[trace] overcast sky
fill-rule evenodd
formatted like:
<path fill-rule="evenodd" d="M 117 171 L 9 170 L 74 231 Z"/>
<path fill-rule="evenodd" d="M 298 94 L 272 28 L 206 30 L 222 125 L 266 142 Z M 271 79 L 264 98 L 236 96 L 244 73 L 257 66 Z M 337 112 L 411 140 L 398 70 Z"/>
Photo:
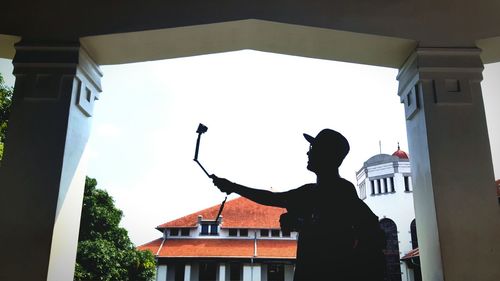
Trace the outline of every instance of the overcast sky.
<path fill-rule="evenodd" d="M 122 224 L 128 231 L 133 242 L 138 246 L 162 236 L 155 226 L 221 202 L 224 198 L 193 160 L 196 138 L 196 128 L 200 122 L 208 126 L 208 132 L 202 136 L 199 159 L 209 172 L 249 186 L 284 191 L 315 180 L 314 175 L 306 170 L 308 144 L 301 133 L 317 134 L 322 128 L 332 128 L 344 134 L 351 143 L 351 151 L 341 168 L 341 175 L 355 184 L 355 171 L 359 170 L 367 159 L 381 151 L 390 155 L 396 150 L 398 141 L 404 151 L 408 151 L 406 137 L 404 111 L 397 95 L 396 69 L 392 69 L 273 54 L 246 50 L 235 52 L 143 63 L 103 67 L 103 91 L 96 105 L 89 148 L 89 164 L 88 175 L 97 179 L 99 187 L 107 190 L 115 199 L 116 205 L 125 212 Z M 500 126 L 498 115 L 499 95 L 500 83 L 497 78 L 500 73 L 500 64 L 487 66 L 484 76 L 483 89 L 497 178 L 500 174 L 499 136 Z M 0 60 L 0 70 L 12 85 L 10 61 Z"/>

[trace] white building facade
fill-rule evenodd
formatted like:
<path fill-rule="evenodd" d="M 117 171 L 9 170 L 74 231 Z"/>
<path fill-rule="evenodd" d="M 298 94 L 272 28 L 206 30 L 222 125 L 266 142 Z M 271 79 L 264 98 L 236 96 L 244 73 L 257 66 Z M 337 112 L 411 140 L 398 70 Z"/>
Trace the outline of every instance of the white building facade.
<path fill-rule="evenodd" d="M 382 229 L 385 231 L 387 244 L 385 252 L 386 256 L 387 270 L 387 276 L 386 280 L 393 281 L 413 281 L 415 277 L 412 269 L 408 268 L 404 262 L 401 262 L 401 258 L 407 253 L 418 246 L 416 239 L 415 216 L 410 162 L 407 154 L 399 149 L 391 155 L 385 154 L 378 154 L 368 159 L 360 170 L 356 173 L 358 194 L 379 218 Z"/>
<path fill-rule="evenodd" d="M 240 197 L 227 202 L 219 220 L 215 220 L 220 204 L 163 224 L 156 228 L 163 233 L 162 237 L 138 247 L 142 250 L 150 250 L 155 256 L 157 260 L 157 281 L 285 281 L 293 281 L 297 242 L 297 232 L 286 232 L 280 229 L 279 222 L 279 217 L 286 209 L 260 205 L 245 198 Z"/>

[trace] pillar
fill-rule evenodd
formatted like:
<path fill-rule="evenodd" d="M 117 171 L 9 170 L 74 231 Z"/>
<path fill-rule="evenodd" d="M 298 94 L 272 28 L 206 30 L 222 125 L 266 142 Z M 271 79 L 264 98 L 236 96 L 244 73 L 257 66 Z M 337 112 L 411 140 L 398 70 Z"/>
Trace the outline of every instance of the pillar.
<path fill-rule="evenodd" d="M 16 54 L 13 61 L 16 79 L 12 108 L 6 142 L 4 158 L 0 170 L 1 193 L 0 198 L 0 214 L 2 250 L 0 254 L 0 280 L 69 280 L 73 279 L 85 175 L 85 148 L 89 135 L 93 105 L 101 91 L 100 80 L 102 75 L 98 67 L 78 44 L 65 45 L 39 45 L 19 42 L 16 46 Z"/>
<path fill-rule="evenodd" d="M 268 281 L 268 265 L 266 264 L 261 264 L 260 273 L 260 279 L 261 277 L 260 281 Z"/>
<path fill-rule="evenodd" d="M 225 263 L 220 263 L 219 265 L 217 277 L 218 277 L 217 280 L 222 281 L 226 281 L 226 273 L 228 268 Z"/>
<path fill-rule="evenodd" d="M 259 264 L 255 264 L 251 263 L 253 264 L 244 264 L 243 267 L 243 281 L 261 281 L 261 267 Z"/>
<path fill-rule="evenodd" d="M 193 263 L 185 265 L 185 271 L 184 280 L 187 281 L 198 281 L 199 279 L 199 263 L 193 262 Z"/>
<path fill-rule="evenodd" d="M 285 264 L 284 267 L 284 280 L 287 281 L 293 281 L 294 271 L 294 265 L 289 264 Z"/>
<path fill-rule="evenodd" d="M 192 279 L 191 277 L 192 269 L 190 264 L 186 264 L 185 266 L 184 281 L 191 281 Z"/>
<path fill-rule="evenodd" d="M 158 265 L 157 268 L 156 281 L 167 281 L 167 275 L 168 269 L 167 265 Z"/>
<path fill-rule="evenodd" d="M 398 77 L 399 83 L 398 93 L 404 103 L 412 173 L 413 189 L 423 280 L 500 280 L 500 268 L 498 264 L 500 257 L 500 210 L 496 201 L 491 154 L 480 84 L 483 67 L 480 57 L 480 50 L 473 48 L 456 49 L 434 48 L 418 48 L 400 70 Z"/>

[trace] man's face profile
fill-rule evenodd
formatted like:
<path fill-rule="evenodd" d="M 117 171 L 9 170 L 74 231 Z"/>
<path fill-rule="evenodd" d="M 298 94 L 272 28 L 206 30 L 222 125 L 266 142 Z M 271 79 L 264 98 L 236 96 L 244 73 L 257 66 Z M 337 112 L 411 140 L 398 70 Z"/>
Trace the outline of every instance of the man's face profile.
<path fill-rule="evenodd" d="M 314 149 L 313 146 L 314 145 L 309 145 L 309 149 L 307 153 L 308 157 L 307 168 L 308 170 L 315 173 L 318 172 L 319 160 L 318 149 Z"/>

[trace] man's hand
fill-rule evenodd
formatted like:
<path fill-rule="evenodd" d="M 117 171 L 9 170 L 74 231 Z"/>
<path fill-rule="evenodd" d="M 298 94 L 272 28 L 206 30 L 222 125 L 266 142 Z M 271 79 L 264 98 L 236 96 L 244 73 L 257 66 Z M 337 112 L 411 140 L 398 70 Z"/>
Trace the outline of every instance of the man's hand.
<path fill-rule="evenodd" d="M 218 187 L 221 192 L 224 192 L 229 195 L 230 194 L 233 192 L 234 192 L 235 186 L 236 185 L 232 182 L 224 178 L 220 178 L 212 174 L 210 177 L 211 177 L 215 186 Z"/>

